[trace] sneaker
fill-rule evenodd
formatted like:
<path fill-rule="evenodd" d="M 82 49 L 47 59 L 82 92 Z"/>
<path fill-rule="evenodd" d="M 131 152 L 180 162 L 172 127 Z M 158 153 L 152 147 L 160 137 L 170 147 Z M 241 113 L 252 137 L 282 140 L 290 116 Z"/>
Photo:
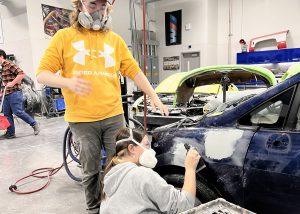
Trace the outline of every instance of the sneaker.
<path fill-rule="evenodd" d="M 0 136 L 0 140 L 9 139 L 16 138 L 16 135 L 15 134 L 5 133 L 5 134 Z"/>
<path fill-rule="evenodd" d="M 34 135 L 38 135 L 40 131 L 40 129 L 38 123 L 37 123 L 33 126 L 32 127 L 34 131 Z"/>

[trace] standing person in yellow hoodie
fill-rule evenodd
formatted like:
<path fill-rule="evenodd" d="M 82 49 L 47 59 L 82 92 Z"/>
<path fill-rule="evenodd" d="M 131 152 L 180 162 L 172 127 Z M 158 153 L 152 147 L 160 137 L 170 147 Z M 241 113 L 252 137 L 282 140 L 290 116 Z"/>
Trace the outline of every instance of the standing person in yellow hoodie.
<path fill-rule="evenodd" d="M 83 184 L 85 191 L 86 201 L 88 213 L 99 213 L 99 196 L 98 188 L 101 166 L 101 146 L 105 147 L 108 156 L 114 155 L 115 149 L 115 142 L 114 140 L 117 130 L 124 126 L 124 121 L 119 78 L 119 73 L 132 79 L 138 87 L 144 91 L 151 99 L 152 106 L 158 108 L 162 115 L 168 115 L 168 109 L 162 103 L 135 61 L 122 38 L 108 28 L 110 6 L 108 0 L 72 0 L 74 8 L 71 22 L 72 26 L 58 31 L 52 39 L 41 60 L 37 73 L 37 78 L 38 82 L 49 86 L 62 88 L 63 93 L 66 105 L 65 120 L 69 123 L 71 130 L 80 146 L 80 159 L 83 169 Z M 60 76 L 54 75 L 60 70 Z"/>

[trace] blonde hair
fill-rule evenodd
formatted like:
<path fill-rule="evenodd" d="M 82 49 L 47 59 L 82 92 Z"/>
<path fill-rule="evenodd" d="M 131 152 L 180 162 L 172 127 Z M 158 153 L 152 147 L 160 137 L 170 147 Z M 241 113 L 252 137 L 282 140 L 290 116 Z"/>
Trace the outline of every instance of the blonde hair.
<path fill-rule="evenodd" d="M 130 140 L 127 141 L 121 142 L 116 145 L 116 151 L 115 153 L 108 162 L 108 163 L 105 168 L 104 173 L 104 175 L 106 175 L 112 167 L 122 162 L 121 159 L 129 154 L 128 152 L 128 148 L 129 144 L 133 144 L 135 146 L 137 145 Z M 117 141 L 128 138 L 130 137 L 130 133 L 128 128 L 121 128 L 116 135 L 116 141 Z M 140 130 L 136 129 L 132 129 L 133 137 L 137 142 L 141 142 L 143 138 L 145 135 L 145 133 Z"/>
<path fill-rule="evenodd" d="M 104 200 L 106 196 L 103 190 L 104 186 L 103 182 L 104 178 L 105 175 L 115 166 L 123 162 L 122 158 L 129 155 L 128 148 L 129 145 L 132 144 L 135 146 L 138 146 L 130 140 L 127 141 L 124 141 L 117 144 L 116 147 L 116 152 L 107 163 L 107 164 L 100 180 L 100 200 Z M 116 141 L 129 138 L 130 137 L 130 133 L 128 128 L 121 128 L 116 135 Z M 145 135 L 146 134 L 142 131 L 137 129 L 132 129 L 132 132 L 134 140 L 141 142 Z"/>
<path fill-rule="evenodd" d="M 82 29 L 83 27 L 79 22 L 78 20 L 78 16 L 80 12 L 81 12 L 79 8 L 80 8 L 81 4 L 81 0 L 71 0 L 72 2 L 73 10 L 71 14 L 70 15 L 70 22 L 71 26 L 72 26 L 78 29 Z"/>

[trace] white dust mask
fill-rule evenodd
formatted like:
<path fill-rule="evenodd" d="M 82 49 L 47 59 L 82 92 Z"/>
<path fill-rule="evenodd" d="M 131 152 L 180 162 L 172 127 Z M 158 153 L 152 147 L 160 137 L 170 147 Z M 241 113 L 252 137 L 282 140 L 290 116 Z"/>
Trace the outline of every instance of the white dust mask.
<path fill-rule="evenodd" d="M 139 158 L 139 162 L 141 165 L 151 169 L 155 167 L 157 163 L 157 160 L 155 156 L 156 153 L 155 152 L 153 149 L 147 149 L 143 147 L 144 149 L 144 151 Z"/>
<path fill-rule="evenodd" d="M 144 151 L 139 158 L 139 161 L 140 165 L 141 165 L 148 168 L 154 168 L 156 166 L 157 162 L 157 160 L 155 156 L 156 154 L 156 152 L 152 149 L 145 148 L 142 144 L 138 143 L 135 139 L 133 139 L 132 129 L 129 129 L 130 133 L 130 134 L 129 138 L 123 139 L 116 142 L 116 144 L 121 143 L 119 142 L 129 141 L 129 140 L 133 142 L 137 145 L 141 147 Z"/>

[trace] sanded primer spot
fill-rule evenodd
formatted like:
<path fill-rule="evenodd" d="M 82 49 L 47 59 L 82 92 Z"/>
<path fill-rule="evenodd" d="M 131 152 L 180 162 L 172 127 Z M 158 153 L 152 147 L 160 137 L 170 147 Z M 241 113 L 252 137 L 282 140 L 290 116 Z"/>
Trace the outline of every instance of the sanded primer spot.
<path fill-rule="evenodd" d="M 230 157 L 233 153 L 235 149 L 235 146 L 237 142 L 242 136 L 244 131 L 240 130 L 228 129 L 230 130 L 213 130 L 209 131 L 206 133 L 205 144 L 205 155 L 210 158 L 213 159 L 217 159 L 219 160 Z"/>

